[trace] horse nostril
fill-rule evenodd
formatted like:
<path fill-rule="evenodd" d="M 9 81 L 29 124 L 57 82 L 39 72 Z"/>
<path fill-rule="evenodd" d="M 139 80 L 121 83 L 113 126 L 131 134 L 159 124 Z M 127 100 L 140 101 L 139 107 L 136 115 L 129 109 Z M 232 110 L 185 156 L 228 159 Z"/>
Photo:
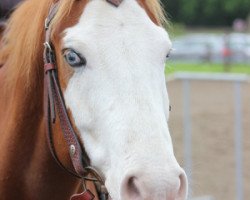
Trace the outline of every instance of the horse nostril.
<path fill-rule="evenodd" d="M 180 185 L 177 193 L 176 200 L 185 200 L 187 197 L 187 178 L 185 173 L 183 173 L 185 172 L 181 173 L 179 177 L 180 181 Z"/>
<path fill-rule="evenodd" d="M 129 189 L 131 194 L 132 192 L 134 196 L 139 196 L 140 195 L 140 191 L 139 191 L 137 186 L 136 183 L 137 179 L 136 181 L 136 177 L 131 177 L 130 179 L 129 177 L 127 188 L 128 186 L 128 191 Z"/>
<path fill-rule="evenodd" d="M 185 173 L 181 168 L 171 173 L 163 174 L 157 173 L 153 176 L 137 173 L 137 176 L 131 175 L 131 174 L 124 177 L 121 187 L 121 199 L 124 200 L 181 200 L 187 200 L 187 179 Z M 160 177 L 157 179 L 153 178 L 155 177 Z"/>
<path fill-rule="evenodd" d="M 127 199 L 136 199 L 140 198 L 141 194 L 140 193 L 139 187 L 139 183 L 138 179 L 134 176 L 130 176 L 132 177 L 127 178 L 124 183 L 123 188 L 123 194 L 126 200 Z"/>

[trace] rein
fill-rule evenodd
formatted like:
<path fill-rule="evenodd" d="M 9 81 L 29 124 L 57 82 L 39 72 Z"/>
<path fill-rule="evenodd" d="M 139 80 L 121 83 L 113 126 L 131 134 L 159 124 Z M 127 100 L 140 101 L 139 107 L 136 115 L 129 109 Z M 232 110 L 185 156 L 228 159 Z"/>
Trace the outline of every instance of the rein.
<path fill-rule="evenodd" d="M 78 137 L 73 128 L 69 117 L 67 111 L 61 89 L 59 82 L 58 77 L 56 62 L 55 53 L 51 39 L 51 28 L 50 24 L 57 12 L 59 3 L 58 1 L 57 3 L 53 4 L 45 21 L 45 28 L 44 59 L 44 107 L 46 124 L 46 128 L 48 144 L 51 153 L 53 157 L 60 167 L 67 171 L 71 175 L 81 179 L 83 184 L 83 192 L 80 194 L 76 194 L 71 197 L 71 200 L 93 200 L 95 197 L 91 191 L 86 188 L 86 181 L 94 181 L 100 200 L 107 200 L 109 196 L 108 192 L 104 184 L 103 180 L 99 174 L 90 164 L 90 160 L 80 142 Z M 52 126 L 56 121 L 56 114 L 57 112 L 60 123 L 64 139 L 65 139 L 69 152 L 74 171 L 71 170 L 65 167 L 59 159 L 57 155 L 54 147 Z M 121 4 L 122 0 L 105 0 L 108 2 L 117 7 Z"/>

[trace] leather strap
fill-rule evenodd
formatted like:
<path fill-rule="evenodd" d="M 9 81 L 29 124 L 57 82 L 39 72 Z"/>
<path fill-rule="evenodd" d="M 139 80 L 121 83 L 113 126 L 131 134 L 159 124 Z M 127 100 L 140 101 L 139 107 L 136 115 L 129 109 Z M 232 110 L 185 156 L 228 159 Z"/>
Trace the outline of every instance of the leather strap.
<path fill-rule="evenodd" d="M 72 175 L 82 179 L 84 184 L 86 180 L 89 180 L 99 184 L 98 188 L 96 184 L 96 186 L 100 199 L 104 200 L 108 199 L 108 192 L 101 177 L 97 171 L 90 166 L 90 161 L 86 153 L 82 147 L 79 139 L 72 126 L 71 122 L 69 118 L 62 93 L 58 79 L 57 69 L 53 46 L 50 39 L 51 33 L 51 29 L 50 24 L 56 14 L 58 9 L 59 1 L 57 3 L 53 4 L 45 21 L 45 41 L 44 46 L 45 46 L 43 55 L 44 59 L 44 108 L 46 123 L 46 128 L 48 144 L 50 150 L 52 155 L 58 164 L 60 166 L 65 170 Z M 56 114 L 57 112 L 63 134 L 65 140 L 69 150 L 71 159 L 75 172 L 68 169 L 61 163 L 55 151 L 52 133 L 52 129 L 51 124 L 56 122 Z M 74 199 L 90 200 L 95 197 L 90 191 L 86 189 L 83 193 L 72 197 Z M 122 0 L 105 0 L 108 2 L 117 7 L 121 4 Z M 88 174 L 91 174 L 94 178 L 87 177 Z"/>
<path fill-rule="evenodd" d="M 47 135 L 49 147 L 53 156 L 59 165 L 75 176 L 80 177 L 85 177 L 86 173 L 85 167 L 89 166 L 89 160 L 87 154 L 83 150 L 80 143 L 78 138 L 72 127 L 70 120 L 68 116 L 67 111 L 59 84 L 57 76 L 57 72 L 55 62 L 55 57 L 53 47 L 51 46 L 50 35 L 51 30 L 49 26 L 57 11 L 58 7 L 58 2 L 51 7 L 48 18 L 46 19 L 45 26 L 46 34 L 45 39 L 44 60 L 45 82 L 44 90 L 45 110 L 47 121 Z M 56 116 L 56 112 L 59 118 L 64 138 L 67 144 L 69 150 L 72 163 L 74 167 L 76 173 L 73 172 L 65 168 L 59 160 L 54 148 L 53 144 L 51 126 L 51 121 L 55 124 Z"/>

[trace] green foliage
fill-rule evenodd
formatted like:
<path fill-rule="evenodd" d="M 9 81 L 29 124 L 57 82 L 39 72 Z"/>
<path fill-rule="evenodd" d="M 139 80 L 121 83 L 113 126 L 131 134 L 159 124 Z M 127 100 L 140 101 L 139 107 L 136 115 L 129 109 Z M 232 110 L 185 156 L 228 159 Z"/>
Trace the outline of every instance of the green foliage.
<path fill-rule="evenodd" d="M 232 25 L 233 19 L 239 18 L 246 19 L 250 12 L 250 0 L 187 0 L 162 0 L 163 5 L 165 5 L 166 11 L 169 15 L 170 19 L 175 22 L 179 22 L 184 23 L 187 25 L 209 25 L 213 26 L 218 25 L 218 26 L 225 25 Z"/>
<path fill-rule="evenodd" d="M 171 23 L 169 24 L 171 25 L 166 28 L 169 34 L 171 39 L 172 39 L 176 37 L 181 36 L 185 34 L 186 34 L 186 28 L 183 24 L 177 23 Z"/>

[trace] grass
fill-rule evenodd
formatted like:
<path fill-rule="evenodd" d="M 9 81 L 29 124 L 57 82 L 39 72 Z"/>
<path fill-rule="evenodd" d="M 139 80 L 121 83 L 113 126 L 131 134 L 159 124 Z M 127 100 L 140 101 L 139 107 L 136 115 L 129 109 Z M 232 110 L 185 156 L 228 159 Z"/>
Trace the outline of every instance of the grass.
<path fill-rule="evenodd" d="M 169 62 L 166 64 L 166 68 L 165 73 L 167 75 L 171 74 L 175 72 L 200 72 L 217 73 L 221 73 L 225 72 L 223 64 L 218 64 L 200 63 L 183 63 Z M 249 74 L 250 76 L 250 64 L 232 64 L 227 72 L 228 73 L 240 73 Z"/>

